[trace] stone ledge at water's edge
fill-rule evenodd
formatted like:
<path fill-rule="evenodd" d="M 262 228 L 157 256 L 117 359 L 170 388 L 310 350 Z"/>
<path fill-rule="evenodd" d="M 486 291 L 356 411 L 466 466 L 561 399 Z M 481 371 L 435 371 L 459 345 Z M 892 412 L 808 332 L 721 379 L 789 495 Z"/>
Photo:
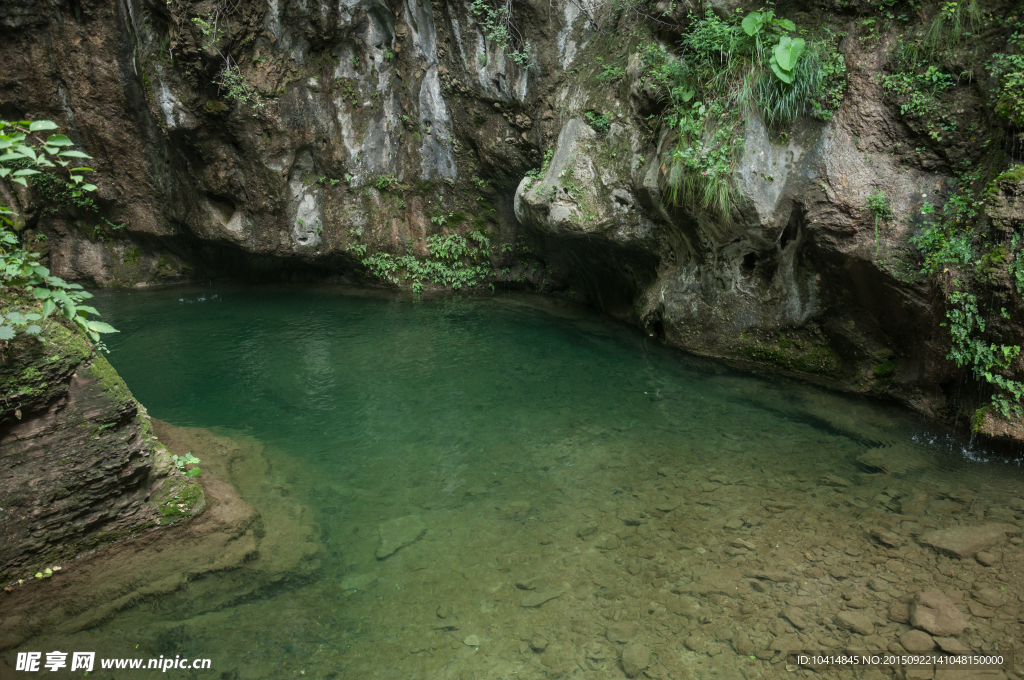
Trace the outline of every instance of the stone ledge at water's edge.
<path fill-rule="evenodd" d="M 985 104 L 990 77 L 977 58 L 974 72 L 941 102 L 955 124 L 937 140 L 881 84 L 892 67 L 891 45 L 914 38 L 900 22 L 886 22 L 885 37 L 856 35 L 863 3 L 793 1 L 777 8 L 811 31 L 847 36 L 837 47 L 848 69 L 844 100 L 827 122 L 804 117 L 784 130 L 769 130 L 754 115 L 746 126 L 731 180 L 738 208 L 725 218 L 693 205 L 674 206 L 665 197 L 666 167 L 675 147 L 674 131 L 656 124 L 667 105 L 645 76 L 644 48 L 657 43 L 673 46 L 703 7 L 692 1 L 658 4 L 656 22 L 597 3 L 585 10 L 574 0 L 516 3 L 515 21 L 529 49 L 528 70 L 507 59 L 471 3 L 359 0 L 341 4 L 233 2 L 230 27 L 214 50 L 197 22 L 206 5 L 92 1 L 85 10 L 59 3 L 51 13 L 29 0 L 13 0 L 0 9 L 0 24 L 10 29 L 0 49 L 0 62 L 11 65 L 0 81 L 0 94 L 11 108 L 52 118 L 95 157 L 97 201 L 109 227 L 75 209 L 37 212 L 29 224 L 56 275 L 112 286 L 148 285 L 209 277 L 341 280 L 366 285 L 410 288 L 414 282 L 365 261 L 393 264 L 398 257 L 429 258 L 428 237 L 488 234 L 492 247 L 479 263 L 496 289 L 525 288 L 594 305 L 677 348 L 902 402 L 922 414 L 1007 439 L 1022 439 L 1024 430 L 977 408 L 988 403 L 990 385 L 974 385 L 971 369 L 951 362 L 944 283 L 921 275 L 920 255 L 909 241 L 922 228 L 922 208 L 951 197 L 959 169 L 1020 162 L 993 143 L 1020 134 Z M 984 299 L 1006 299 L 1003 316 L 988 323 L 1008 348 L 1023 344 L 1024 306 L 1007 273 L 1011 254 L 984 264 Z M 1006 235 L 1024 220 L 1024 181 L 1000 181 L 985 199 L 985 220 Z M 233 99 L 219 83 L 224 61 L 219 49 L 229 50 L 252 100 Z M 869 194 L 885 194 L 891 215 L 881 225 L 866 206 Z M 758 8 L 746 0 L 712 2 L 722 14 Z M 981 9 L 993 16 L 1008 16 L 1012 2 L 983 0 Z M 1024 366 L 1017 359 L 1003 376 L 1019 382 Z"/>
<path fill-rule="evenodd" d="M 288 504 L 287 500 L 263 484 L 270 468 L 261 445 L 242 438 L 228 439 L 203 430 L 175 427 L 154 420 L 154 430 L 175 454 L 196 453 L 203 462 L 202 484 L 207 505 L 204 511 L 193 519 L 116 544 L 64 564 L 62 570 L 44 581 L 30 581 L 0 596 L 4 616 L 0 624 L 0 650 L 13 648 L 31 639 L 45 645 L 46 636 L 64 636 L 91 629 L 153 597 L 170 594 L 187 587 L 190 595 L 204 602 L 208 611 L 283 583 L 312 577 L 318 571 L 320 548 L 309 512 L 297 507 L 286 515 L 264 516 L 254 506 Z M 0 671 L 4 670 L 10 654 L 0 657 Z M 214 573 L 226 574 L 222 579 L 203 579 Z M 145 639 L 141 644 L 156 646 L 159 641 Z"/>
<path fill-rule="evenodd" d="M 44 322 L 39 337 L 21 336 L 5 343 L 0 363 L 0 464 L 6 473 L 0 477 L 0 582 L 22 581 L 87 551 L 124 538 L 198 514 L 203 508 L 203 493 L 197 484 L 172 466 L 169 454 L 153 435 L 150 419 L 109 363 L 88 344 L 82 333 L 54 315 Z M 33 311 L 33 301 L 17 297 L 0 307 L 0 313 Z"/>

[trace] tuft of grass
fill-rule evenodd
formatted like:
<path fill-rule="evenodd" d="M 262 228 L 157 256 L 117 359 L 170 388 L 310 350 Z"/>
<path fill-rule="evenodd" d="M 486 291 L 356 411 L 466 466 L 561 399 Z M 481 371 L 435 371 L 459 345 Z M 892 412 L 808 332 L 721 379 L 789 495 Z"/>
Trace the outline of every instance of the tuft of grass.
<path fill-rule="evenodd" d="M 690 30 L 683 34 L 678 56 L 652 43 L 643 52 L 645 82 L 659 88 L 671 104 L 662 122 L 675 133 L 676 144 L 662 170 L 666 199 L 676 205 L 688 205 L 718 214 L 721 219 L 729 220 L 738 200 L 731 176 L 742 152 L 746 120 L 759 115 L 769 128 L 777 129 L 809 114 L 827 120 L 838 109 L 845 87 L 845 63 L 832 42 L 791 37 L 797 32 L 794 24 L 767 11 L 721 19 L 708 9 L 703 18 L 691 16 Z"/>
<path fill-rule="evenodd" d="M 960 46 L 964 41 L 976 35 L 981 27 L 983 19 L 981 10 L 976 0 L 955 0 L 944 2 L 938 13 L 933 19 L 925 35 L 922 46 L 926 54 L 931 57 L 942 51 Z"/>

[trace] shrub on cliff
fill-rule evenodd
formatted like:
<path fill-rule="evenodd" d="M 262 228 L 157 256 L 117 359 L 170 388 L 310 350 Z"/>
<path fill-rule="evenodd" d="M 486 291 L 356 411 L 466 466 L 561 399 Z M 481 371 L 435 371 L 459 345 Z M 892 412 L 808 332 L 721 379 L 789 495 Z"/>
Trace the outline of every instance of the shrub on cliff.
<path fill-rule="evenodd" d="M 40 261 L 40 255 L 26 248 L 19 236 L 25 225 L 30 203 L 28 190 L 32 178 L 44 172 L 60 177 L 74 198 L 96 190 L 96 186 L 84 181 L 84 173 L 94 171 L 86 167 L 68 168 L 78 159 L 89 159 L 88 154 L 73 148 L 74 144 L 66 135 L 54 133 L 44 137 L 43 133 L 58 129 L 56 124 L 47 120 L 7 122 L 0 119 L 0 280 L 5 286 L 24 289 L 37 304 L 22 311 L 9 311 L 0 321 L 0 344 L 12 340 L 18 332 L 39 337 L 42 327 L 54 312 L 73 322 L 101 347 L 100 334 L 116 332 L 113 327 L 88 317 L 100 315 L 98 311 L 83 302 L 91 296 L 79 284 L 69 283 L 53 275 Z"/>
<path fill-rule="evenodd" d="M 770 127 L 784 126 L 807 114 L 827 120 L 838 107 L 845 87 L 845 63 L 830 41 L 793 37 L 795 24 L 768 11 L 721 19 L 709 10 L 702 19 L 693 18 L 691 29 L 681 37 L 679 54 L 672 54 L 653 44 L 644 51 L 645 79 L 662 90 L 669 104 L 663 122 L 676 133 L 677 143 L 666 168 L 665 187 L 669 200 L 678 205 L 690 205 L 728 217 L 735 201 L 730 177 L 742 150 L 745 121 L 756 114 Z"/>

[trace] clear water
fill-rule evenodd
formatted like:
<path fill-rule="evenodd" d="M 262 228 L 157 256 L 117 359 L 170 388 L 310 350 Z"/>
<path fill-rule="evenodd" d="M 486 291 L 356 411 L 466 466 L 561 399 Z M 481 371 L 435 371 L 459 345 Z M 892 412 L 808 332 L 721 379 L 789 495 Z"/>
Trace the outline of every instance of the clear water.
<path fill-rule="evenodd" d="M 483 678 L 625 678 L 621 656 L 630 643 L 652 650 L 647 671 L 654 677 L 792 677 L 772 646 L 793 637 L 806 649 L 887 646 L 909 628 L 886 615 L 890 606 L 920 589 L 922 580 L 941 588 L 990 582 L 1020 598 L 1021 545 L 1003 541 L 995 568 L 964 560 L 958 567 L 914 541 L 922 531 L 954 523 L 1021 522 L 1024 481 L 1017 462 L 999 460 L 895 407 L 776 378 L 760 379 L 685 356 L 599 317 L 534 299 L 502 296 L 397 299 L 322 288 L 212 288 L 100 294 L 96 305 L 121 333 L 108 341 L 111 361 L 152 416 L 176 426 L 211 430 L 252 452 L 220 467 L 262 515 L 276 546 L 262 550 L 272 566 L 254 564 L 198 576 L 175 594 L 145 601 L 91 630 L 43 641 L 76 649 L 101 647 L 111 656 L 144 655 L 211 657 L 215 672 L 170 671 L 170 677 Z M 979 620 L 962 639 L 983 649 L 1020 638 L 1020 623 L 1012 617 Z M 424 532 L 384 560 L 376 557 L 389 521 L 407 517 Z M 857 597 L 866 601 L 877 632 L 857 638 L 833 621 Z M 797 629 L 779 611 L 792 598 L 804 597 L 811 626 Z M 903 536 L 901 548 L 878 545 L 865 531 L 878 524 Z M 783 581 L 760 580 L 751 570 L 776 570 L 794 577 Z M 558 595 L 534 608 L 527 598 L 538 593 Z M 864 465 L 882 456 L 887 472 Z M 206 434 L 189 430 L 198 449 Z M 883 576 L 885 589 L 868 587 Z"/>

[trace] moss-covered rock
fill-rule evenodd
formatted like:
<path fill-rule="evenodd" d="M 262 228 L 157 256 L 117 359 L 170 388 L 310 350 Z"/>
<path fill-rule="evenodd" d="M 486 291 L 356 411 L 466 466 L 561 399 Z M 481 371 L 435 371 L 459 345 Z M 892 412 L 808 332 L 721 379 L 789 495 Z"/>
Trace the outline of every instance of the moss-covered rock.
<path fill-rule="evenodd" d="M 6 472 L 0 479 L 0 581 L 24 577 L 56 562 L 165 522 L 157 509 L 169 493 L 185 499 L 174 503 L 176 517 L 194 514 L 202 507 L 202 492 L 193 481 L 154 466 L 155 443 L 149 418 L 108 361 L 96 352 L 78 330 L 52 315 L 37 338 L 20 336 L 0 347 L 0 463 Z M 33 301 L 21 295 L 3 307 L 0 312 L 36 310 Z M 166 488 L 164 496 L 151 492 Z"/>

